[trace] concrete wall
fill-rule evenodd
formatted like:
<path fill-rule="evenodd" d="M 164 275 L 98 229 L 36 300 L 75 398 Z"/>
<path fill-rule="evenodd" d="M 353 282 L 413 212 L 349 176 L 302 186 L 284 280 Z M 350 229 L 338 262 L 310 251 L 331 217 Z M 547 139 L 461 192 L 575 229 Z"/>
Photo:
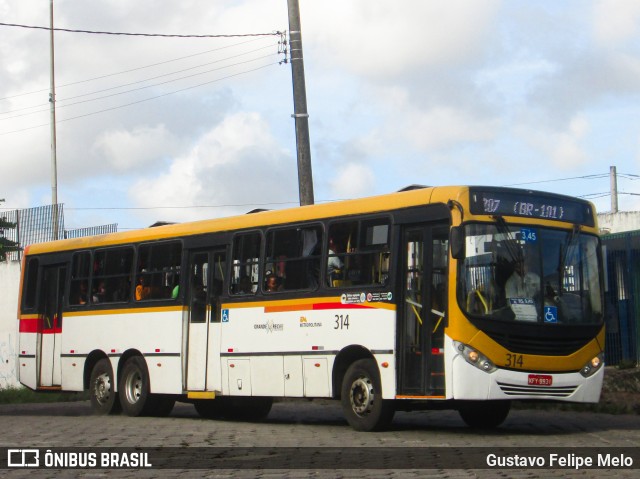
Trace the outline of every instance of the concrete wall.
<path fill-rule="evenodd" d="M 19 287 L 20 269 L 20 263 L 14 261 L 4 262 L 0 261 L 0 388 L 19 386 L 17 379 L 17 362 L 16 355 L 18 348 L 18 332 L 17 307 Z"/>
<path fill-rule="evenodd" d="M 623 211 L 625 212 L 611 213 L 601 213 L 597 215 L 598 219 L 598 225 L 601 231 L 606 234 L 624 232 L 629 231 L 640 230 L 640 212 L 634 211 L 636 212 Z"/>

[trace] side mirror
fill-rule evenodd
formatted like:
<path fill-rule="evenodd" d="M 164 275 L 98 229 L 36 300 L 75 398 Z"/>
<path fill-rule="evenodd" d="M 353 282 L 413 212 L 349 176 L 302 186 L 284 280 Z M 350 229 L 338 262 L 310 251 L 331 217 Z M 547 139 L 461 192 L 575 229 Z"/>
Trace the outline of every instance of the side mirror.
<path fill-rule="evenodd" d="M 454 259 L 465 259 L 465 238 L 464 229 L 462 226 L 452 227 L 450 234 L 450 240 L 451 254 Z"/>

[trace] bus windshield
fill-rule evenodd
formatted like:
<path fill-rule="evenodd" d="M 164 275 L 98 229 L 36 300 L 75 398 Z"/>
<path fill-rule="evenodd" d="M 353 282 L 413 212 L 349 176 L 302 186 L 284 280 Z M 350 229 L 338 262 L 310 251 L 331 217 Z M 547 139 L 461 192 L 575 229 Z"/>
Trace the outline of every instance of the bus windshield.
<path fill-rule="evenodd" d="M 578 228 L 568 231 L 529 226 L 509 225 L 500 219 L 494 224 L 469 224 L 465 226 L 465 260 L 459 262 L 459 276 L 458 299 L 461 309 L 471 316 L 497 320 L 527 322 L 552 326 L 556 324 L 592 325 L 601 323 L 603 316 L 603 304 L 599 272 L 598 239 L 594 236 L 581 234 Z"/>

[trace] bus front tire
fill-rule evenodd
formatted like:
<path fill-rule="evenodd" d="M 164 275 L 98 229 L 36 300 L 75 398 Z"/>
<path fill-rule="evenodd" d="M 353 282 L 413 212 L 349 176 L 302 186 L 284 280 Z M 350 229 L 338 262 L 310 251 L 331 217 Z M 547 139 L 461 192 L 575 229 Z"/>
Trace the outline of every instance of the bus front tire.
<path fill-rule="evenodd" d="M 496 428 L 502 424 L 508 416 L 511 406 L 511 401 L 462 401 L 458 408 L 458 412 L 465 423 L 470 427 L 480 429 L 491 429 Z"/>
<path fill-rule="evenodd" d="M 395 409 L 392 401 L 382 399 L 381 383 L 377 366 L 373 359 L 361 359 L 353 363 L 348 369 L 344 377 L 341 393 L 341 403 L 345 417 L 352 428 L 358 431 L 379 431 L 387 428 L 392 421 Z"/>
<path fill-rule="evenodd" d="M 127 360 L 122 371 L 119 384 L 119 395 L 122 408 L 125 414 L 134 417 L 152 414 L 153 405 L 151 399 L 149 383 L 149 377 L 146 363 L 142 357 L 136 356 Z"/>
<path fill-rule="evenodd" d="M 121 409 L 118 395 L 115 391 L 115 387 L 114 376 L 110 361 L 104 357 L 96 363 L 91 372 L 89 387 L 91 405 L 94 413 L 98 415 L 105 415 L 119 413 Z"/>

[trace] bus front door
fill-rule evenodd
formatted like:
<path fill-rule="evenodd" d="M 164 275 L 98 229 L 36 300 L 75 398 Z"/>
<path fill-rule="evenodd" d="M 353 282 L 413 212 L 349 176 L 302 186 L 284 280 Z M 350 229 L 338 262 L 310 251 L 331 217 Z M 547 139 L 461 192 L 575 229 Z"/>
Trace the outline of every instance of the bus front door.
<path fill-rule="evenodd" d="M 189 307 L 188 312 L 187 337 L 185 342 L 186 352 L 185 378 L 184 386 L 187 391 L 202 391 L 219 389 L 220 376 L 219 357 L 220 325 L 220 311 L 218 298 L 223 290 L 223 281 L 226 256 L 224 250 L 193 251 L 190 255 L 189 272 L 189 279 L 187 297 Z"/>
<path fill-rule="evenodd" d="M 404 225 L 402 232 L 402 289 L 401 293 L 402 305 L 399 309 L 398 344 L 400 367 L 398 396 L 430 397 L 443 397 L 445 393 L 443 341 L 444 337 L 448 246 L 448 226 L 437 224 Z"/>
<path fill-rule="evenodd" d="M 39 304 L 40 328 L 39 327 L 40 345 L 39 377 L 38 386 L 43 387 L 54 387 L 61 386 L 61 344 L 63 312 L 63 298 L 66 275 L 66 268 L 60 265 L 44 267 L 41 286 L 41 300 Z"/>

